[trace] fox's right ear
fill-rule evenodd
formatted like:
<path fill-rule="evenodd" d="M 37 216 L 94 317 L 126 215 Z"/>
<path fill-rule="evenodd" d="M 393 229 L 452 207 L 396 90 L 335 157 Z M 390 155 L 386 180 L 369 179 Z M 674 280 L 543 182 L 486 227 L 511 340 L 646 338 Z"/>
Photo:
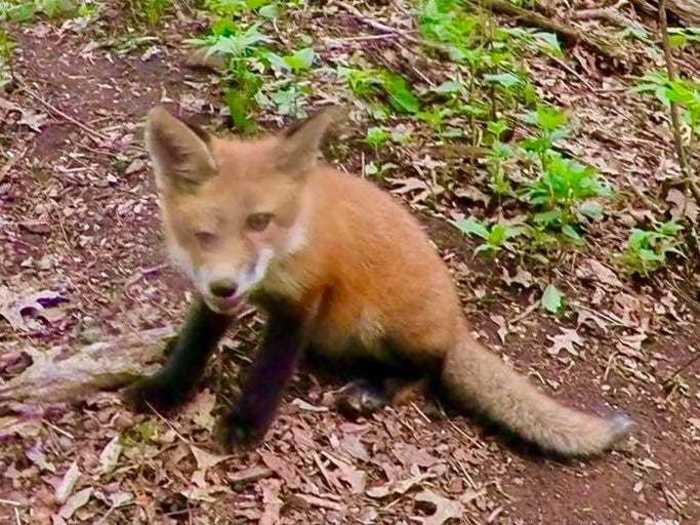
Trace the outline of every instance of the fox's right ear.
<path fill-rule="evenodd" d="M 146 146 L 151 158 L 159 189 L 192 190 L 196 185 L 213 176 L 217 173 L 217 165 L 208 145 L 209 138 L 203 131 L 189 126 L 173 116 L 161 106 L 156 106 L 148 112 L 145 133 Z"/>

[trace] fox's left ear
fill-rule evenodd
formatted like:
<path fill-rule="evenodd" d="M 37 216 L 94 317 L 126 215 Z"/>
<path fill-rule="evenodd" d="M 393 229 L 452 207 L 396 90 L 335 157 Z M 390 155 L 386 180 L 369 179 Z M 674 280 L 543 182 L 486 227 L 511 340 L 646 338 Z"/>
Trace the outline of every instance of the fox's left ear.
<path fill-rule="evenodd" d="M 348 109 L 340 106 L 331 106 L 321 110 L 314 115 L 286 129 L 281 136 L 281 142 L 277 162 L 278 170 L 294 174 L 302 174 L 314 165 L 319 154 L 320 148 L 327 133 L 332 126 L 338 124 L 347 118 Z"/>

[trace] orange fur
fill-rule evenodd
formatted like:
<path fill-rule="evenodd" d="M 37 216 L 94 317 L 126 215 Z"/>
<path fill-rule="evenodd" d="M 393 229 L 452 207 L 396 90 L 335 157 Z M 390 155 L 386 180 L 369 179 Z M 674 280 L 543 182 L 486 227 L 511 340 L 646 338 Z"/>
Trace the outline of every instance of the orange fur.
<path fill-rule="evenodd" d="M 213 275 L 245 280 L 260 259 L 260 253 L 272 253 L 262 276 L 246 292 L 247 300 L 264 306 L 271 299 L 282 299 L 304 314 L 309 342 L 329 358 L 369 358 L 389 363 L 397 357 L 428 373 L 437 373 L 449 397 L 464 406 L 480 411 L 545 449 L 572 455 L 591 455 L 607 449 L 630 431 L 631 421 L 623 417 L 602 419 L 565 407 L 547 397 L 472 338 L 449 273 L 417 220 L 388 194 L 364 179 L 341 173 L 314 161 L 318 146 L 334 116 L 326 111 L 288 134 L 247 141 L 224 139 L 198 140 L 186 126 L 158 108 L 150 114 L 147 132 L 161 191 L 165 228 L 169 243 L 206 300 L 216 309 L 224 309 L 208 292 L 208 279 Z M 262 233 L 246 231 L 246 217 L 255 212 L 269 213 L 274 217 L 269 227 Z M 215 234 L 215 246 L 204 250 L 193 236 L 198 229 Z M 211 155 L 216 165 L 215 174 L 200 171 Z M 184 160 L 187 166 L 198 166 L 199 172 L 183 173 Z M 165 144 L 158 142 L 163 135 L 168 137 Z"/>

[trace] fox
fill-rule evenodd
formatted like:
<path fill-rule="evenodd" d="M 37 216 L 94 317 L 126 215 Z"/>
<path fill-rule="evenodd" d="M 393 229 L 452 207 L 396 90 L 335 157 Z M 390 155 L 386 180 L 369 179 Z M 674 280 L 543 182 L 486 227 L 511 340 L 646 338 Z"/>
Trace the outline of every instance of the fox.
<path fill-rule="evenodd" d="M 353 375 L 338 406 L 365 416 L 393 402 L 414 385 L 429 385 L 449 404 L 494 423 L 543 452 L 568 457 L 595 456 L 614 448 L 630 434 L 636 423 L 620 410 L 602 417 L 566 406 L 543 392 L 478 340 L 465 317 L 450 271 L 417 218 L 391 194 L 366 179 L 339 171 L 322 159 L 322 148 L 335 125 L 345 119 L 346 110 L 332 105 L 286 128 L 247 139 L 231 136 L 217 136 L 176 117 L 161 105 L 151 108 L 145 122 L 145 142 L 155 177 L 165 242 L 171 258 L 193 285 L 195 293 L 185 322 L 162 369 L 127 386 L 126 398 L 135 410 L 172 410 L 185 403 L 203 374 L 209 355 L 245 305 L 252 305 L 267 318 L 261 344 L 243 382 L 238 400 L 218 422 L 215 434 L 227 449 L 259 445 L 272 425 L 285 390 L 304 355 Z"/>

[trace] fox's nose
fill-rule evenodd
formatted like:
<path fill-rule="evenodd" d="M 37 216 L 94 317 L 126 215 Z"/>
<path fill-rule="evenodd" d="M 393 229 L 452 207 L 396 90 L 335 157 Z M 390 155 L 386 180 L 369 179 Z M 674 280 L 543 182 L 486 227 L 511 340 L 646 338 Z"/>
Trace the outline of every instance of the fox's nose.
<path fill-rule="evenodd" d="M 221 298 L 226 298 L 230 297 L 234 295 L 237 289 L 237 285 L 233 280 L 227 279 L 220 279 L 215 281 L 214 281 L 209 284 L 209 289 L 212 295 Z"/>

